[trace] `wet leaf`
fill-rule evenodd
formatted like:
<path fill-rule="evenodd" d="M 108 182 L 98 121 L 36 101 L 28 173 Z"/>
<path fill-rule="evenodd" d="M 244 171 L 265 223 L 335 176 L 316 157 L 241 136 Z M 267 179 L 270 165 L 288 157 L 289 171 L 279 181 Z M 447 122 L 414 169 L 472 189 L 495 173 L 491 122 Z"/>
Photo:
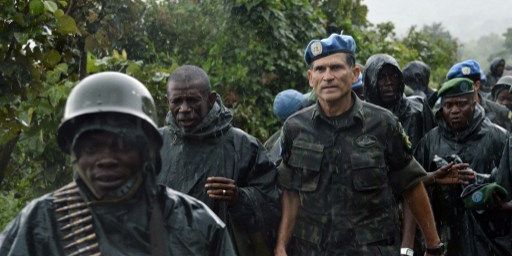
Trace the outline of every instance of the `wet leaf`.
<path fill-rule="evenodd" d="M 18 120 L 23 126 L 28 127 L 30 126 L 32 120 L 32 116 L 35 108 L 31 107 L 26 111 L 23 111 L 19 113 L 17 118 Z"/>
<path fill-rule="evenodd" d="M 29 35 L 26 33 L 14 33 L 14 38 L 15 36 L 16 41 L 22 44 L 25 44 L 28 40 L 29 39 Z"/>
<path fill-rule="evenodd" d="M 88 51 L 90 51 L 98 47 L 98 43 L 97 41 L 93 35 L 90 35 L 85 38 L 85 49 Z"/>
<path fill-rule="evenodd" d="M 72 17 L 65 14 L 64 15 L 57 17 L 57 32 L 59 32 L 62 34 L 76 34 L 78 31 L 75 20 Z"/>
<path fill-rule="evenodd" d="M 42 60 L 45 65 L 51 67 L 53 67 L 60 62 L 61 58 L 60 53 L 57 51 L 53 49 L 45 53 L 44 54 Z"/>
<path fill-rule="evenodd" d="M 65 13 L 64 12 L 62 9 L 59 9 L 55 11 L 54 14 L 56 18 L 62 17 Z"/>
<path fill-rule="evenodd" d="M 133 62 L 129 64 L 126 70 L 126 73 L 130 75 L 132 75 L 136 74 L 141 70 L 140 65 L 136 64 L 138 63 Z"/>
<path fill-rule="evenodd" d="M 56 3 L 52 1 L 44 1 L 44 6 L 46 10 L 52 13 L 55 13 L 58 9 L 58 7 Z"/>
<path fill-rule="evenodd" d="M 44 9 L 45 7 L 42 1 L 40 0 L 33 0 L 29 2 L 29 13 L 32 15 L 36 16 L 41 14 L 44 13 Z"/>

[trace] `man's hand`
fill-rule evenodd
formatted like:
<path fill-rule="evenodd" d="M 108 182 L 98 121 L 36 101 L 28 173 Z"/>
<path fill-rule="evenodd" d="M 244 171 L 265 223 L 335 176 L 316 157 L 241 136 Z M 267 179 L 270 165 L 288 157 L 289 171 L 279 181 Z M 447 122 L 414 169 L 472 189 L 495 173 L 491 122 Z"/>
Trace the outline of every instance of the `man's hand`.
<path fill-rule="evenodd" d="M 220 200 L 228 202 L 229 205 L 233 205 L 236 201 L 238 197 L 238 188 L 236 185 L 234 180 L 228 178 L 222 177 L 208 177 L 205 186 L 205 188 L 209 197 L 215 200 Z"/>
<path fill-rule="evenodd" d="M 469 164 L 465 163 L 461 163 L 457 164 L 453 163 L 449 163 L 449 164 L 442 167 L 437 170 L 431 174 L 431 183 L 436 183 L 445 185 L 462 184 L 466 185 L 475 179 L 476 176 L 474 171 L 470 167 L 469 169 Z"/>

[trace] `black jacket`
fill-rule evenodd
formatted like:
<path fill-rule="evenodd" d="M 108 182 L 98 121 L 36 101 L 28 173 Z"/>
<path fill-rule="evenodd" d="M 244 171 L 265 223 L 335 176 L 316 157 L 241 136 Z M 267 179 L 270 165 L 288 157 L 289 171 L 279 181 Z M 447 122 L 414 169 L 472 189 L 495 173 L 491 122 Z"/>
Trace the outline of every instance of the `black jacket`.
<path fill-rule="evenodd" d="M 462 186 L 454 185 L 450 186 L 434 184 L 431 188 L 431 203 L 441 239 L 448 244 L 448 255 L 464 255 L 468 256 L 487 255 L 510 255 L 510 243 L 505 242 L 503 224 L 497 217 L 498 225 L 492 222 L 493 214 L 486 212 L 482 214 L 466 209 L 460 197 Z M 435 155 L 445 159 L 454 154 L 459 156 L 464 163 L 468 163 L 473 170 L 482 174 L 490 174 L 494 167 L 498 167 L 504 145 L 506 141 L 508 134 L 504 129 L 492 123 L 484 115 L 483 108 L 477 104 L 469 127 L 460 133 L 453 132 L 444 121 L 441 114 L 441 110 L 437 112 L 436 116 L 439 126 L 427 133 L 417 146 L 414 154 L 419 163 L 428 171 L 434 171 L 438 168 L 433 161 Z"/>
<path fill-rule="evenodd" d="M 232 114 L 222 103 L 219 96 L 217 101 L 204 119 L 193 131 L 185 133 L 175 124 L 174 119 L 169 112 L 167 119 L 168 125 L 160 129 L 163 135 L 163 146 L 161 150 L 162 168 L 158 178 L 159 182 L 169 187 L 197 198 L 210 207 L 228 226 L 230 232 L 234 233 L 233 238 L 249 237 L 254 233 L 265 233 L 269 231 L 264 224 L 277 226 L 278 218 L 270 209 L 276 209 L 278 200 L 275 165 L 269 160 L 268 155 L 262 144 L 254 137 L 231 125 Z M 233 179 L 239 188 L 238 201 L 229 208 L 226 203 L 220 203 L 209 198 L 204 187 L 206 179 L 211 176 L 219 176 Z M 241 238 L 236 240 L 236 245 L 240 255 L 251 255 L 256 253 L 252 243 L 244 243 Z"/>
<path fill-rule="evenodd" d="M 164 233 L 160 234 L 164 241 L 164 255 L 236 255 L 225 224 L 201 202 L 189 196 L 161 186 L 157 195 L 161 210 L 161 226 Z M 142 186 L 133 198 L 123 202 L 108 204 L 89 202 L 92 219 L 92 223 L 102 255 L 151 255 L 150 228 L 152 206 L 150 193 L 147 193 L 147 187 Z M 63 245 L 55 211 L 54 193 L 50 193 L 32 201 L 22 211 L 5 229 L 0 236 L 0 256 L 16 255 L 33 256 L 64 255 Z M 82 192 L 86 186 L 77 182 Z"/>

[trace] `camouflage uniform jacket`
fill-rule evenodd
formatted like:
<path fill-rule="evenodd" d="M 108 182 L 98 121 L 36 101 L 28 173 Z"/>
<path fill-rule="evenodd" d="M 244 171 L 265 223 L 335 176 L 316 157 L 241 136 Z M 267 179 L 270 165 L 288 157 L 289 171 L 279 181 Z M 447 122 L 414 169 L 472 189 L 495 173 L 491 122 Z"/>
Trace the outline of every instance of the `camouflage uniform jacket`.
<path fill-rule="evenodd" d="M 438 168 L 433 161 L 435 155 L 445 159 L 454 154 L 458 155 L 464 163 L 468 163 L 475 172 L 483 174 L 490 174 L 494 167 L 498 167 L 500 160 L 508 135 L 507 131 L 501 127 L 491 122 L 484 115 L 483 108 L 477 104 L 473 117 L 468 128 L 461 132 L 453 132 L 444 121 L 441 114 L 442 110 L 437 111 L 436 115 L 439 126 L 435 128 L 425 135 L 416 148 L 414 154 L 419 163 L 428 171 L 434 171 Z M 430 189 L 432 206 L 441 239 L 446 242 L 449 256 L 458 255 L 474 256 L 479 255 L 510 255 L 506 253 L 500 253 L 500 242 L 503 231 L 492 229 L 493 224 L 488 221 L 493 216 L 487 213 L 480 214 L 466 209 L 460 197 L 462 186 L 451 186 L 433 185 Z M 510 247 L 508 243 L 504 248 Z M 501 222 L 496 228 L 503 224 Z"/>
<path fill-rule="evenodd" d="M 292 255 L 381 255 L 396 255 L 399 251 L 399 223 L 397 217 L 397 204 L 392 192 L 400 194 L 420 181 L 426 173 L 413 158 L 410 151 L 410 143 L 396 117 L 389 111 L 372 104 L 362 101 L 352 92 L 354 103 L 351 109 L 338 118 L 332 119 L 325 117 L 318 103 L 295 114 L 286 121 L 283 128 L 283 161 L 279 167 L 279 181 L 282 187 L 299 193 L 301 203 L 291 245 Z"/>

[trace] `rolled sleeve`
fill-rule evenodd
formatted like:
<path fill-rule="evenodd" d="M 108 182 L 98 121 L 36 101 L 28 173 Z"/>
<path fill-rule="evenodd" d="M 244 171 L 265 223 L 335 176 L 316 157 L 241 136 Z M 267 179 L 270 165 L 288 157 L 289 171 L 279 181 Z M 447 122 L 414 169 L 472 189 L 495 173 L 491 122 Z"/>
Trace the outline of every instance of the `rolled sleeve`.
<path fill-rule="evenodd" d="M 399 170 L 397 170 L 390 172 L 389 179 L 393 190 L 400 194 L 413 187 L 420 182 L 421 182 L 423 178 L 426 174 L 426 172 L 416 160 L 413 157 L 409 162 L 409 163 Z"/>

